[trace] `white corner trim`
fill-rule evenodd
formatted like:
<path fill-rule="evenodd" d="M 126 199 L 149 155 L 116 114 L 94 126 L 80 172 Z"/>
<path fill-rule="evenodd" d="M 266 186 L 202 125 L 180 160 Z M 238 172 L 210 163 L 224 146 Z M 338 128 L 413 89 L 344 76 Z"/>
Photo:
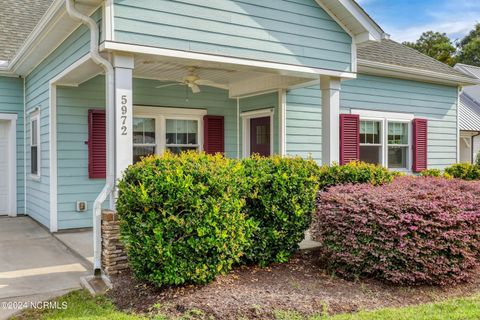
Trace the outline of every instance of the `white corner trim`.
<path fill-rule="evenodd" d="M 268 69 L 276 71 L 281 71 L 287 75 L 309 77 L 313 75 L 323 75 L 349 79 L 355 78 L 355 73 L 308 67 L 257 60 L 239 58 L 208 54 L 191 52 L 178 50 L 166 49 L 154 47 L 129 44 L 109 41 L 106 41 L 100 45 L 100 51 L 120 51 L 130 53 L 138 53 L 162 56 L 180 59 L 198 60 L 235 65 Z"/>
<path fill-rule="evenodd" d="M 50 152 L 49 151 L 50 159 L 50 228 L 50 232 L 58 232 L 58 218 L 57 205 L 58 197 L 57 192 L 58 185 L 57 149 L 57 116 L 56 118 L 57 110 L 57 87 L 55 83 L 51 80 L 49 87 L 49 99 L 50 103 L 49 108 L 49 130 Z"/>
<path fill-rule="evenodd" d="M 274 108 L 268 108 L 266 109 L 262 109 L 244 112 L 241 113 L 240 116 L 242 120 L 242 131 L 243 157 L 246 158 L 250 156 L 250 120 L 255 118 L 270 117 L 270 155 L 273 155 L 274 151 Z"/>
<path fill-rule="evenodd" d="M 278 101 L 279 109 L 279 152 L 281 156 L 285 156 L 287 147 L 286 144 L 286 126 L 287 98 L 287 91 L 285 90 L 280 90 L 278 91 L 278 95 L 279 103 Z"/>
<path fill-rule="evenodd" d="M 105 41 L 114 41 L 114 5 L 112 0 L 106 0 L 103 5 L 103 24 L 105 32 Z"/>
<path fill-rule="evenodd" d="M 356 109 L 351 109 L 351 114 L 359 115 L 360 117 L 364 117 L 382 119 L 386 118 L 389 120 L 411 121 L 415 118 L 414 114 L 402 113 L 390 112 L 376 111 L 372 110 Z"/>
<path fill-rule="evenodd" d="M 18 114 L 0 114 L 0 120 L 8 120 L 8 166 L 9 170 L 8 175 L 9 186 L 8 195 L 8 200 L 9 204 L 8 215 L 12 217 L 17 216 L 17 162 L 16 160 L 17 152 L 16 131 Z"/>

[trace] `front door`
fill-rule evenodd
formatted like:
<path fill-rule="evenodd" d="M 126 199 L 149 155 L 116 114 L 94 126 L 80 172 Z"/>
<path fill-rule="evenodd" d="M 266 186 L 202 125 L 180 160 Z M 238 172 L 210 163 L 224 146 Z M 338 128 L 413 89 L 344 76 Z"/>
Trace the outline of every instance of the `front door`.
<path fill-rule="evenodd" d="M 10 181 L 9 176 L 9 170 L 10 172 L 9 163 L 10 156 L 9 153 L 9 121 L 0 120 L 0 180 L 0 215 L 5 215 L 9 214 L 10 199 L 9 186 Z"/>
<path fill-rule="evenodd" d="M 270 134 L 271 128 L 271 121 L 270 117 L 263 117 L 261 118 L 252 118 L 250 121 L 250 154 L 258 154 L 262 156 L 271 156 L 271 138 Z"/>

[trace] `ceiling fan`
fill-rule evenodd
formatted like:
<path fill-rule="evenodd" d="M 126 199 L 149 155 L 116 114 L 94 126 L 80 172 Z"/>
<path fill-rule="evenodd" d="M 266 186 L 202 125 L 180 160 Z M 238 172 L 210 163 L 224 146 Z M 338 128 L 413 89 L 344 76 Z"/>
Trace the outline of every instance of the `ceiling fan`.
<path fill-rule="evenodd" d="M 188 74 L 182 79 L 174 81 L 176 82 L 160 85 L 155 88 L 164 88 L 174 86 L 186 86 L 191 89 L 194 94 L 201 92 L 200 86 L 206 86 L 218 88 L 223 89 L 229 89 L 227 85 L 216 83 L 216 82 L 200 78 L 196 72 L 198 68 L 194 67 L 188 67 Z"/>

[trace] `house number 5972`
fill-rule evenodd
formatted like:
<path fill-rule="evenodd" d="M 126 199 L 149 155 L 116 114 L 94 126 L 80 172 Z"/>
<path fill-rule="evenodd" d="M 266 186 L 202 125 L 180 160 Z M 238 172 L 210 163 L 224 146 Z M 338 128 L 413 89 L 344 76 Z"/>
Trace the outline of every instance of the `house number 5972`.
<path fill-rule="evenodd" d="M 128 105 L 127 107 L 128 100 L 126 95 L 122 95 L 121 98 L 121 135 L 127 135 L 127 131 L 128 129 L 126 123 L 127 123 Z"/>

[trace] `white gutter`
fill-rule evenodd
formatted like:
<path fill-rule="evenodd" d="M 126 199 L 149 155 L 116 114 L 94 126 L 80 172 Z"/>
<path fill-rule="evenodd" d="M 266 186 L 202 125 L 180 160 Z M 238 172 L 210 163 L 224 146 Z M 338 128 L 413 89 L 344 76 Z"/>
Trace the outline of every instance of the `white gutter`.
<path fill-rule="evenodd" d="M 101 273 L 101 215 L 102 205 L 110 194 L 111 195 L 115 185 L 114 176 L 114 132 L 114 123 L 115 119 L 114 102 L 114 70 L 109 61 L 102 57 L 99 53 L 99 30 L 95 21 L 91 18 L 77 11 L 74 5 L 74 0 L 65 0 L 68 15 L 72 18 L 80 21 L 90 29 L 91 38 L 90 41 L 90 53 L 93 61 L 104 69 L 106 77 L 106 121 L 107 143 L 107 174 L 106 183 L 101 192 L 96 199 L 93 206 L 94 260 L 94 274 L 100 277 Z"/>

